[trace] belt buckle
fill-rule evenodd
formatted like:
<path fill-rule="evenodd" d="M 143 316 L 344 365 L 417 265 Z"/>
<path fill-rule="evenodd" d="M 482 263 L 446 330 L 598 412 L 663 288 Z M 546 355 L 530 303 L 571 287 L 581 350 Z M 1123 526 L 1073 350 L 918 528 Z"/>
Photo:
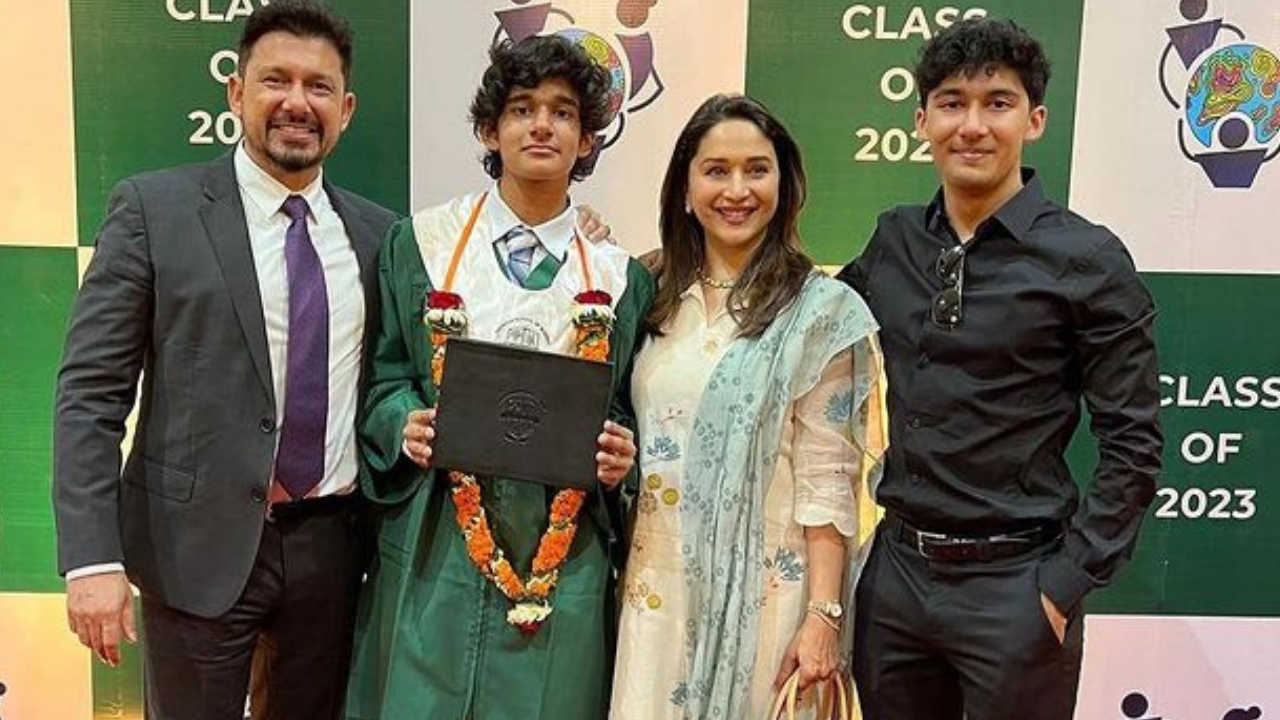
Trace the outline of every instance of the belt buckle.
<path fill-rule="evenodd" d="M 916 548 L 918 553 L 926 559 L 930 560 L 934 559 L 926 548 L 926 541 L 932 541 L 940 543 L 945 543 L 950 539 L 947 535 L 940 533 L 936 533 L 915 529 L 916 541 Z"/>

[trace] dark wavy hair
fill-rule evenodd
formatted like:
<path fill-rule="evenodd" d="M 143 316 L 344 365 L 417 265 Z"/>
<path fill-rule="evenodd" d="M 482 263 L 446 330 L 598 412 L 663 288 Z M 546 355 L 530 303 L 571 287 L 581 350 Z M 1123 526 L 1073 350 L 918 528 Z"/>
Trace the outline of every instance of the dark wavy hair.
<path fill-rule="evenodd" d="M 505 40 L 490 47 L 490 64 L 470 105 L 469 116 L 476 137 L 482 139 L 485 131 L 495 131 L 510 94 L 516 88 L 532 89 L 549 79 L 565 80 L 578 95 L 581 134 L 590 138 L 607 126 L 611 119 L 608 94 L 611 84 L 607 71 L 589 57 L 583 49 L 559 35 L 530 37 L 515 43 Z M 504 169 L 499 151 L 491 150 L 482 158 L 486 174 L 495 179 L 500 178 Z M 571 172 L 571 180 L 581 180 L 589 175 L 594 164 L 594 153 L 575 162 Z"/>
<path fill-rule="evenodd" d="M 255 45 L 264 35 L 279 31 L 303 38 L 321 38 L 331 43 L 341 58 L 344 85 L 350 86 L 350 70 L 353 58 L 353 34 L 347 22 L 323 4 L 309 0 L 274 0 L 270 4 L 255 10 L 246 22 L 238 46 L 238 67 L 243 68 L 247 66 Z"/>
<path fill-rule="evenodd" d="M 925 106 L 930 93 L 948 79 L 962 73 L 967 79 L 999 66 L 1009 67 L 1017 74 L 1030 99 L 1032 107 L 1042 105 L 1050 76 L 1050 64 L 1040 43 L 1010 19 L 972 18 L 958 22 L 943 30 L 923 45 L 914 71 L 921 107 Z"/>
<path fill-rule="evenodd" d="M 798 218 L 806 198 L 806 178 L 798 145 L 777 118 L 761 103 L 747 96 L 720 94 L 707 99 L 694 113 L 678 137 L 662 184 L 660 217 L 661 259 L 657 274 L 658 289 L 647 322 L 649 331 L 660 334 L 662 325 L 677 313 L 683 291 L 697 281 L 697 274 L 705 260 L 704 231 L 695 214 L 685 211 L 691 164 L 706 133 L 721 122 L 740 119 L 756 126 L 772 145 L 778 161 L 779 195 L 775 213 L 766 228 L 765 237 L 725 302 L 739 328 L 738 335 L 757 338 L 783 309 L 799 294 L 814 264 L 803 250 L 798 231 Z"/>

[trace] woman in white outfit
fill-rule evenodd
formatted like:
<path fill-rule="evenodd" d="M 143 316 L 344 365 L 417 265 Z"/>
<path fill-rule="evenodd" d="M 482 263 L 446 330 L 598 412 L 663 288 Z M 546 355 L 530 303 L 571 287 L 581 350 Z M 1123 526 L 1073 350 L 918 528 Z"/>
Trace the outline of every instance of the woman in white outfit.
<path fill-rule="evenodd" d="M 781 682 L 798 668 L 804 688 L 838 668 L 860 512 L 881 448 L 882 371 L 874 320 L 856 292 L 818 272 L 800 247 L 796 224 L 806 191 L 799 149 L 781 124 L 759 103 L 745 96 L 710 97 L 694 114 L 678 139 L 662 188 L 662 246 L 657 295 L 648 321 L 652 334 L 637 359 L 631 387 L 640 429 L 640 480 L 635 531 L 627 570 L 611 707 L 612 720 L 725 719 L 763 718 Z"/>

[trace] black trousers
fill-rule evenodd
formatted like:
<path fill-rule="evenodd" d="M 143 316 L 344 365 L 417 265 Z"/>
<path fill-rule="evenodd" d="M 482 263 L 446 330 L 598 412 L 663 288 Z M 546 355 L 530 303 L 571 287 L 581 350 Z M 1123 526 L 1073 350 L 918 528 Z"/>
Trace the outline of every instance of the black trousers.
<path fill-rule="evenodd" d="M 1064 642 L 1059 642 L 1043 610 L 1037 580 L 1037 568 L 1044 554 L 1057 546 L 1052 544 L 1007 559 L 946 563 L 929 561 L 882 523 L 856 593 L 853 668 L 865 720 L 1071 720 L 1074 711 L 1083 647 L 1083 618 L 1078 612 L 1069 618 Z"/>
<path fill-rule="evenodd" d="M 326 720 L 339 717 L 345 700 L 357 595 L 368 555 L 369 535 L 366 513 L 354 499 L 328 498 L 287 511 L 276 510 L 274 519 L 266 523 L 254 567 L 241 597 L 227 613 L 211 620 L 179 611 L 143 594 L 145 713 L 148 720 L 239 720 L 246 716 L 246 699 L 252 686 L 251 717 L 257 720 Z"/>

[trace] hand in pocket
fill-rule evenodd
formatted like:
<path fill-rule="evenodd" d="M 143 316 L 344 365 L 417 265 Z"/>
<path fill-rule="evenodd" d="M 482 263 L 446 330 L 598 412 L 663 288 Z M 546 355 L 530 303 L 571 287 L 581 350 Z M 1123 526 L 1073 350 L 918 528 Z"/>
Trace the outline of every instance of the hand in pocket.
<path fill-rule="evenodd" d="M 1065 635 L 1067 620 L 1065 616 L 1045 594 L 1041 591 L 1040 598 L 1044 613 L 1059 643 L 1063 644 L 1065 640 Z"/>

